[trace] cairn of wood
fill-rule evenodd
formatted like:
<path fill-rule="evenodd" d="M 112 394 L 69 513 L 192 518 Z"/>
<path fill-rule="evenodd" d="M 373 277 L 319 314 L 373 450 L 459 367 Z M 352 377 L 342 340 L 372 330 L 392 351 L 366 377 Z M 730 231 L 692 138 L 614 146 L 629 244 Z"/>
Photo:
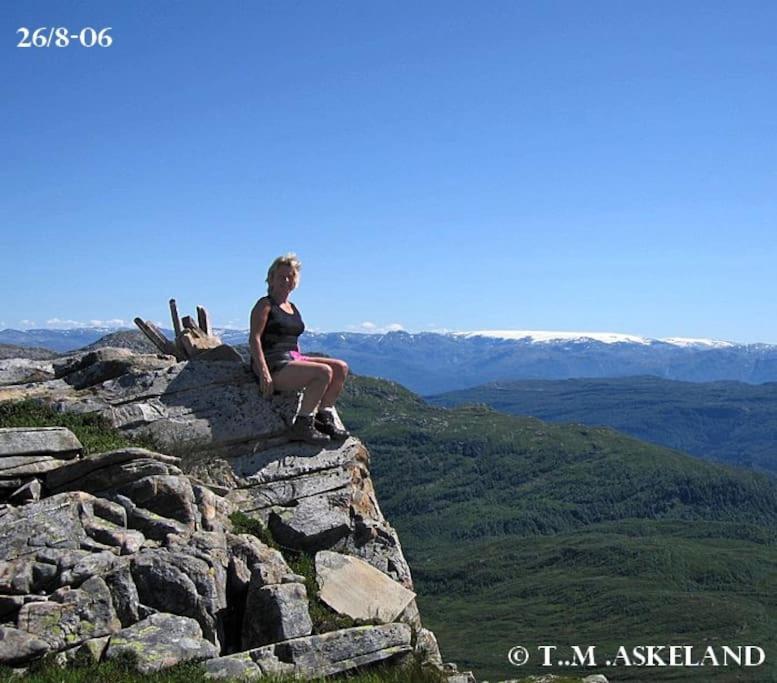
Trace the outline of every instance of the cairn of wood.
<path fill-rule="evenodd" d="M 169 303 L 175 337 L 174 341 L 169 340 L 164 334 L 153 322 L 136 317 L 133 321 L 145 335 L 162 353 L 174 356 L 178 361 L 195 360 L 222 360 L 242 362 L 242 356 L 232 347 L 223 343 L 221 339 L 213 333 L 207 310 L 201 306 L 197 306 L 197 322 L 190 316 L 185 316 L 182 320 L 179 316 L 175 299 L 170 299 Z"/>

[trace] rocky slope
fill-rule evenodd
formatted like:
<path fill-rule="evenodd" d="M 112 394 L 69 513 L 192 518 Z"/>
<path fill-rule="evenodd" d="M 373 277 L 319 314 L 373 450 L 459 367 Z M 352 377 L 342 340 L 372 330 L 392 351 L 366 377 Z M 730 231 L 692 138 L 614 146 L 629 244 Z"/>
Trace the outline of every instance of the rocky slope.
<path fill-rule="evenodd" d="M 82 658 L 97 660 L 132 657 L 141 671 L 152 671 L 186 659 L 204 660 L 209 677 L 258 677 L 275 672 L 307 676 L 328 675 L 377 661 L 407 662 L 413 656 L 456 681 L 474 680 L 450 666 L 444 669 L 434 635 L 423 627 L 415 602 L 412 577 L 397 535 L 381 513 L 369 475 L 369 454 L 361 442 L 353 438 L 325 449 L 288 443 L 283 434 L 297 407 L 297 395 L 264 401 L 249 371 L 240 362 L 177 362 L 166 356 L 136 354 L 126 349 L 105 348 L 52 360 L 11 359 L 0 361 L 0 402 L 36 398 L 62 411 L 99 413 L 121 432 L 155 443 L 155 450 L 131 447 L 87 456 L 73 434 L 62 428 L 0 429 L 0 663 L 18 666 L 52 652 L 63 663 Z M 280 551 L 250 534 L 236 533 L 230 516 L 242 511 Z M 314 622 L 314 603 L 349 626 L 327 631 Z M 315 568 L 314 588 L 288 564 L 289 557 L 306 557 Z"/>

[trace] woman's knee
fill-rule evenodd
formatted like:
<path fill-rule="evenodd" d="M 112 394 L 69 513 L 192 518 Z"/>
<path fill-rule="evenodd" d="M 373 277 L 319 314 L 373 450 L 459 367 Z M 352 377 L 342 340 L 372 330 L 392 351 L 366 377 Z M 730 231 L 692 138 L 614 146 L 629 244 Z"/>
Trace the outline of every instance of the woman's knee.
<path fill-rule="evenodd" d="M 319 364 L 314 373 L 314 377 L 313 381 L 328 384 L 331 382 L 334 374 L 332 368 L 326 365 Z"/>

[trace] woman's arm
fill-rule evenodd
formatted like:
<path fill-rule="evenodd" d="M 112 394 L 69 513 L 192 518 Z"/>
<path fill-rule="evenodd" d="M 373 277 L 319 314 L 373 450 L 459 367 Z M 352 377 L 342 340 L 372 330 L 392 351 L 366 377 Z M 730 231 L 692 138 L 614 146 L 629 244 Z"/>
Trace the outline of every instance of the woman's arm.
<path fill-rule="evenodd" d="M 261 340 L 261 336 L 265 328 L 271 308 L 270 303 L 265 299 L 260 299 L 252 310 L 250 319 L 249 348 L 251 356 L 253 360 L 252 367 L 254 373 L 259 379 L 263 394 L 267 397 L 271 396 L 273 391 L 272 380 L 262 349 Z"/>

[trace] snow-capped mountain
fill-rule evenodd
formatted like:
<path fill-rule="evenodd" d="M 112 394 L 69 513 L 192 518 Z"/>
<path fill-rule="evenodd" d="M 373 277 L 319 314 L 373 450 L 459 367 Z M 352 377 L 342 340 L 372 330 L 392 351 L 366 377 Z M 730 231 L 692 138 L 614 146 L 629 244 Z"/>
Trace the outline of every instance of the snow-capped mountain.
<path fill-rule="evenodd" d="M 346 359 L 355 373 L 392 379 L 421 394 L 439 393 L 499 380 L 536 379 L 563 379 L 579 377 L 610 377 L 644 375 L 691 381 L 735 380 L 752 383 L 777 381 L 777 346 L 764 344 L 741 344 L 722 340 L 678 338 L 652 339 L 629 334 L 575 332 L 482 330 L 469 332 L 442 333 L 423 332 L 414 334 L 398 331 L 379 335 L 349 332 L 307 333 L 300 339 L 303 352 L 319 352 Z M 73 349 L 94 342 L 105 330 L 32 330 L 22 333 L 7 330 L 0 332 L 0 343 L 45 347 L 60 351 Z M 247 343 L 247 330 L 217 329 L 216 333 L 227 343 L 237 346 Z M 15 335 L 9 340 L 9 331 Z"/>
<path fill-rule="evenodd" d="M 713 339 L 676 337 L 655 339 L 622 333 L 538 331 L 514 330 L 487 330 L 483 331 L 461 332 L 452 334 L 466 338 L 483 337 L 540 343 L 566 342 L 581 343 L 593 341 L 609 344 L 629 343 L 633 344 L 648 345 L 660 343 L 686 347 L 724 348 L 736 346 L 734 342 Z"/>
<path fill-rule="evenodd" d="M 508 330 L 481 330 L 441 334 L 426 332 L 412 334 L 400 331 L 380 335 L 346 332 L 306 333 L 301 340 L 303 351 L 319 352 L 346 359 L 356 373 L 393 379 L 419 393 L 428 394 L 477 385 L 489 381 L 515 379 L 564 379 L 578 377 L 611 377 L 637 375 L 653 375 L 669 379 L 694 381 L 733 380 L 754 383 L 777 381 L 777 346 L 762 344 L 744 344 L 718 339 L 674 337 L 656 339 L 623 333 Z M 222 331 L 222 338 L 232 344 L 246 343 L 247 331 Z"/>

